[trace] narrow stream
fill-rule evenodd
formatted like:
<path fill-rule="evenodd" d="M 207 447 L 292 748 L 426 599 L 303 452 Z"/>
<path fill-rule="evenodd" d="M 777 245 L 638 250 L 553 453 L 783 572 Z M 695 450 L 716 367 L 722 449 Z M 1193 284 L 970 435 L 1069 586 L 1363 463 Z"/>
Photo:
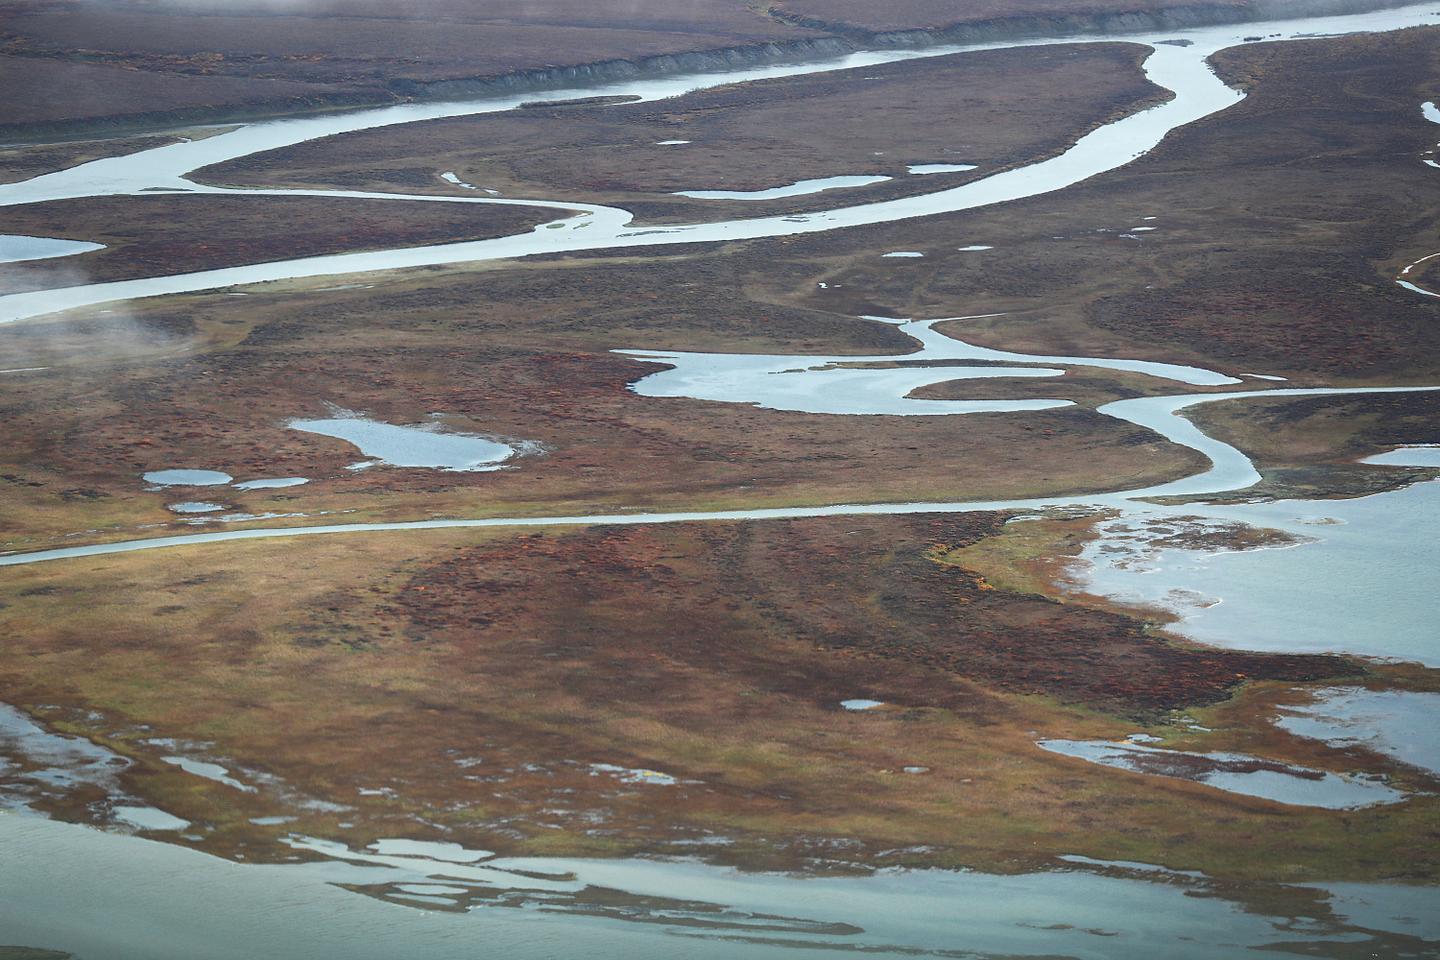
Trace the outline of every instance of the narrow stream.
<path fill-rule="evenodd" d="M 1242 489 L 1260 480 L 1251 460 L 1234 447 L 1207 436 L 1180 413 L 1185 409 L 1205 403 L 1265 396 L 1339 396 L 1440 390 L 1440 386 L 1418 387 L 1314 388 L 1137 398 L 1104 405 L 1099 411 L 1153 430 L 1173 442 L 1195 449 L 1211 460 L 1212 466 L 1202 473 L 1176 481 L 1123 492 L 1046 498 L 1024 498 L 990 501 L 853 504 L 712 511 L 692 511 L 383 522 L 233 530 L 70 547 L 0 556 L 0 566 L 15 566 L 50 561 L 239 540 L 268 539 L 315 535 L 416 530 L 508 527 L 552 527 L 598 525 L 634 525 L 687 522 L 791 519 L 827 516 L 1027 510 L 1082 506 L 1125 509 L 1138 499 L 1162 496 L 1200 496 Z"/>
<path fill-rule="evenodd" d="M 1169 131 L 1237 102 L 1243 95 L 1223 84 L 1208 67 L 1207 56 L 1252 34 L 1291 39 L 1362 30 L 1390 30 L 1431 22 L 1440 4 L 1430 3 L 1366 14 L 1184 31 L 1170 36 L 1129 38 L 1153 46 L 1144 68 L 1151 80 L 1176 92 L 1173 100 L 1096 129 L 1058 157 L 935 193 L 837 209 L 802 217 L 772 217 L 635 232 L 623 229 L 630 214 L 612 207 L 471 197 L 422 199 L 429 202 L 516 203 L 578 210 L 569 230 L 537 229 L 527 234 L 484 241 L 321 257 L 19 294 L 0 298 L 0 317 L 12 321 L 78 306 L 271 280 L 568 251 L 793 235 L 955 211 L 1050 192 L 1124 164 L 1156 145 Z M 1049 504 L 1103 504 L 1152 496 L 1201 495 L 1243 488 L 1259 480 L 1253 465 L 1239 450 L 1208 437 L 1177 413 L 1183 408 L 1217 399 L 1213 394 L 1120 400 L 1099 411 L 1149 428 L 1210 458 L 1213 467 L 1200 475 L 1146 489 L 1101 496 L 958 503 L 835 505 L 812 508 L 423 521 L 216 532 L 51 550 L 0 557 L 0 566 L 227 540 L 349 532 L 480 526 L 674 522 L 704 519 L 762 519 L 858 513 L 943 512 L 1040 507 Z M 251 125 L 223 135 L 99 161 L 0 188 L 0 204 L 142 191 L 162 187 L 200 192 L 403 199 L 395 195 L 345 191 L 236 191 L 194 185 L 182 177 L 200 166 L 320 136 L 431 117 L 460 115 L 513 108 L 511 99 L 468 104 L 414 105 L 346 115 Z M 707 85 L 951 53 L 964 48 L 862 53 L 834 61 L 604 87 L 653 100 Z M 1231 376 L 1170 365 L 1096 358 L 1027 357 L 1028 362 L 1063 362 L 1134 370 L 1192 383 L 1236 383 Z M 943 339 L 925 324 L 910 324 L 905 331 L 921 341 L 922 351 L 976 359 L 1022 359 L 1023 355 L 940 344 Z M 858 376 L 884 392 L 907 382 L 892 372 L 866 371 Z M 678 372 L 658 375 L 660 385 L 685 379 L 686 354 L 638 354 L 674 359 Z M 1345 390 L 1268 391 L 1284 395 L 1357 393 L 1431 388 L 1398 387 Z M 1009 409 L 1054 407 L 1064 401 L 1006 401 Z M 731 357 L 732 374 L 752 376 L 747 364 L 769 362 Z M 857 374 L 836 375 L 834 369 L 821 371 L 834 384 L 854 385 Z M 905 413 L 919 412 L 925 401 L 904 401 Z M 798 362 L 828 364 L 840 358 L 793 358 Z M 685 395 L 685 387 L 655 387 L 666 395 Z M 1010 373 L 1041 377 L 1054 371 L 1033 369 Z M 1190 46 L 1158 42 L 1163 39 L 1186 39 Z M 1236 392 L 1230 398 L 1257 396 L 1258 392 Z M 1008 46 L 1062 42 L 1042 40 Z"/>

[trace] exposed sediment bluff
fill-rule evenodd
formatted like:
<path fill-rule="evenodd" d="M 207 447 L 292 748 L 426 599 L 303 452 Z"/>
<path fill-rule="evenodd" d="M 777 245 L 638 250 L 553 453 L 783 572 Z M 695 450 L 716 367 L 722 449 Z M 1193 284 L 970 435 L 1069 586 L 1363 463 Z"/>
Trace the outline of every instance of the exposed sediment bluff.
<path fill-rule="evenodd" d="M 486 75 L 465 76 L 429 81 L 393 80 L 378 95 L 338 90 L 334 95 L 282 101 L 250 103 L 211 110 L 201 108 L 128 114 L 103 120 L 0 125 L 0 135 L 19 142 L 168 128 L 184 124 L 235 122 L 416 100 L 439 101 L 472 99 L 499 94 L 589 86 L 640 77 L 654 77 L 773 63 L 815 60 L 866 49 L 997 42 L 1019 39 L 1157 32 L 1210 25 L 1357 13 L 1409 5 L 1407 0 L 1231 0 L 1116 13 L 1009 16 L 901 31 L 870 31 L 846 24 L 790 14 L 780 7 L 770 7 L 769 15 L 787 24 L 829 34 L 825 36 L 634 58 L 619 58 Z"/>

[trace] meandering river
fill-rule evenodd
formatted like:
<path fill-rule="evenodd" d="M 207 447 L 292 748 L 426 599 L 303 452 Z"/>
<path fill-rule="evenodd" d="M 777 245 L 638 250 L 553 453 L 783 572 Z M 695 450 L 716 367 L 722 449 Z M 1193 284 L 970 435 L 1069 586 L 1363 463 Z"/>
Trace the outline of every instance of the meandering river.
<path fill-rule="evenodd" d="M 1052 192 L 1129 162 L 1152 148 L 1172 130 L 1236 103 L 1243 95 L 1222 83 L 1208 67 L 1208 56 L 1253 35 L 1278 40 L 1402 28 L 1435 22 L 1440 6 L 1433 2 L 1363 14 L 1228 26 L 1120 38 L 1152 47 L 1144 66 L 1149 79 L 1175 93 L 1171 100 L 1095 129 L 1057 157 L 952 188 L 899 199 L 832 209 L 806 216 L 767 217 L 643 230 L 628 229 L 629 212 L 597 205 L 470 197 L 420 197 L 349 191 L 234 190 L 194 184 L 185 175 L 203 166 L 315 138 L 423 119 L 500 111 L 518 106 L 519 97 L 463 103 L 415 105 L 249 125 L 225 134 L 96 161 L 0 188 L 0 205 L 163 190 L 250 195 L 292 195 L 550 206 L 577 212 L 564 231 L 539 227 L 525 234 L 489 240 L 307 258 L 184 274 L 29 292 L 0 298 L 0 321 L 17 321 L 67 309 L 116 301 L 286 279 L 530 256 L 535 254 L 784 236 L 953 212 Z M 236 539 L 473 526 L 651 523 L 712 519 L 766 519 L 836 514 L 1025 509 L 1052 504 L 1102 504 L 1153 496 L 1210 494 L 1243 488 L 1259 478 L 1245 454 L 1209 437 L 1177 413 L 1186 407 L 1218 399 L 1214 394 L 1121 400 L 1100 411 L 1152 429 L 1166 438 L 1204 453 L 1213 464 L 1205 473 L 1166 485 L 1096 497 L 981 502 L 840 505 L 812 508 L 425 521 L 237 530 L 67 548 L 0 557 L 0 566 Z M 982 49 L 1118 38 L 1071 37 L 959 47 L 864 52 L 827 61 L 625 83 L 555 93 L 555 99 L 614 94 L 655 100 L 714 85 Z M 1239 382 L 1223 373 L 1186 368 L 1110 358 L 1032 357 L 1006 353 L 1002 356 L 1041 364 L 1057 362 L 1134 370 L 1184 382 L 1220 384 Z M 907 327 L 926 351 L 955 354 L 927 324 Z M 891 413 L 941 412 L 923 401 L 904 400 L 903 392 Z M 1064 401 L 1011 402 L 1011 409 L 1054 407 Z M 736 379 L 752 375 L 732 359 L 735 376 L 724 390 L 736 390 Z M 996 359 L 1001 352 L 969 349 L 972 359 Z M 914 381 L 890 377 L 885 389 Z M 849 378 L 831 376 L 838 393 Z M 684 374 L 678 371 L 657 376 L 663 382 Z M 1259 394 L 1243 392 L 1224 395 L 1236 399 Z M 1371 392 L 1321 389 L 1319 393 Z"/>
<path fill-rule="evenodd" d="M 295 843 L 326 859 L 307 866 L 241 866 L 168 845 L 61 824 L 0 814 L 0 940 L 64 949 L 93 957 L 135 958 L 252 956 L 371 957 L 569 956 L 581 940 L 592 957 L 798 957 L 838 951 L 940 956 L 1053 955 L 1093 958 L 1219 958 L 1253 947 L 1298 956 L 1393 935 L 1434 939 L 1440 899 L 1435 889 L 1353 885 L 1320 890 L 1292 917 L 1244 903 L 1199 877 L 1139 866 L 1078 862 L 1069 868 L 1002 878 L 964 872 L 883 871 L 871 877 L 822 879 L 739 873 L 692 862 L 512 861 L 463 868 L 421 857 L 382 856 L 300 838 Z M 0 206 L 106 195 L 282 195 L 540 206 L 570 213 L 560 226 L 492 240 L 336 255 L 26 293 L 0 298 L 0 323 L 116 301 L 289 279 L 560 253 L 787 236 L 953 212 L 1054 192 L 1134 160 L 1178 128 L 1240 100 L 1206 65 L 1209 55 L 1252 34 L 1281 39 L 1436 23 L 1437 2 L 1358 15 L 1181 31 L 1160 36 L 1054 38 L 986 47 L 1123 39 L 1151 46 L 1144 71 L 1174 99 L 1096 129 L 1059 156 L 949 189 L 797 215 L 637 230 L 626 210 L 590 204 L 483 197 L 415 197 L 347 191 L 233 190 L 194 183 L 186 176 L 203 166 L 325 136 L 390 124 L 511 109 L 521 98 L 397 107 L 244 126 L 228 133 L 91 163 L 0 188 Z M 1397 385 L 1363 390 L 1289 389 L 1148 397 L 1107 404 L 1100 412 L 1147 428 L 1208 458 L 1207 470 L 1171 483 L 1098 495 L 984 502 L 849 504 L 755 510 L 438 520 L 219 531 L 0 556 L 0 567 L 238 540 L 447 528 L 754 520 L 864 513 L 932 513 L 1086 506 L 1122 512 L 1159 509 L 1135 501 L 1162 496 L 1205 496 L 1252 486 L 1260 477 L 1244 452 L 1205 434 L 1181 414 L 1194 405 L 1276 395 L 1296 396 L 1438 389 Z M 907 399 L 916 386 L 955 378 L 955 367 L 867 370 L 853 364 L 910 358 L 766 357 L 638 352 L 675 366 L 636 384 L 640 394 L 704 398 L 844 415 L 956 414 L 961 407 Z M 919 344 L 918 359 L 1006 361 L 1006 375 L 1047 376 L 1075 366 L 1111 367 L 1196 385 L 1237 385 L 1232 373 L 1111 358 L 1033 356 L 977 349 L 913 321 L 904 328 Z M 555 100 L 608 94 L 658 99 L 713 85 L 962 52 L 958 47 L 865 52 L 829 61 L 556 91 Z M 390 885 L 421 900 L 508 882 L 526 910 L 440 913 L 341 891 L 338 883 Z M 627 917 L 573 917 L 555 903 L 589 884 L 626 891 L 636 909 Z M 1433 511 L 1435 483 L 1416 488 Z"/>
<path fill-rule="evenodd" d="M 1244 97 L 1213 74 L 1207 57 L 1254 34 L 1278 41 L 1361 31 L 1382 31 L 1433 23 L 1437 5 L 1426 3 L 1364 14 L 1205 28 L 1160 35 L 1056 38 L 974 46 L 867 52 L 823 62 L 697 75 L 556 92 L 555 99 L 619 94 L 651 100 L 716 85 L 983 49 L 1071 42 L 1127 40 L 1152 47 L 1143 67 L 1150 81 L 1174 93 L 1171 100 L 1097 128 L 1058 156 L 951 188 L 892 200 L 858 204 L 802 216 L 777 216 L 647 229 L 630 229 L 631 214 L 617 208 L 562 202 L 469 197 L 423 199 L 430 201 L 548 206 L 589 215 L 565 221 L 569 229 L 541 227 L 524 234 L 487 240 L 305 258 L 182 274 L 0 296 L 0 322 L 115 301 L 287 279 L 524 257 L 545 254 L 791 236 L 960 211 L 1054 192 L 1123 165 L 1151 150 L 1172 130 L 1224 109 Z M 518 106 L 518 97 L 457 104 L 411 105 L 342 115 L 249 125 L 225 134 L 98 161 L 0 188 L 0 206 L 104 195 L 142 195 L 152 191 L 403 199 L 402 195 L 341 191 L 235 190 L 195 184 L 185 176 L 203 166 L 325 136 L 422 119 L 494 112 Z"/>

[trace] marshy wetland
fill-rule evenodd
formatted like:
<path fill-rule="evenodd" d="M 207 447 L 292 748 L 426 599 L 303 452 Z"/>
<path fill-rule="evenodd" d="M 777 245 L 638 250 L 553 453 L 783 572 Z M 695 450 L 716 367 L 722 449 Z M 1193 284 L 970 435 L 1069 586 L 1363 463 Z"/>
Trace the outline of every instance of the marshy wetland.
<path fill-rule="evenodd" d="M 1433 745 L 1440 695 L 1435 634 L 1440 422 L 1440 305 L 1424 292 L 1440 215 L 1433 203 L 1440 4 L 1338 16 L 955 43 L 954 36 L 767 63 L 251 123 L 212 133 L 15 154 L 77 159 L 0 185 L 0 321 L 0 679 L 0 944 L 50 957 L 654 956 L 1227 957 L 1249 948 L 1291 956 L 1428 957 L 1440 943 L 1440 782 Z M 766 30 L 824 32 L 780 6 Z"/>

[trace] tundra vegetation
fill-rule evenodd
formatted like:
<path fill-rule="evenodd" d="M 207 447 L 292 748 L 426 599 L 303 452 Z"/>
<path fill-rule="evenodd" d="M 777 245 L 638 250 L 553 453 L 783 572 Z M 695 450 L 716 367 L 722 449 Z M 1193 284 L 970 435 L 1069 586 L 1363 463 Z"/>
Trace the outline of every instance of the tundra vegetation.
<path fill-rule="evenodd" d="M 11 567 L 0 580 L 0 678 L 7 700 L 57 730 L 85 736 L 130 759 L 123 789 L 197 826 L 174 841 L 253 861 L 290 854 L 277 840 L 294 831 L 347 842 L 412 835 L 516 854 L 684 853 L 752 867 L 844 869 L 893 863 L 1026 871 L 1067 853 L 1202 871 L 1223 881 L 1439 880 L 1436 777 L 1383 754 L 1296 737 L 1271 723 L 1277 706 L 1329 685 L 1436 692 L 1436 670 L 1351 656 L 1249 653 L 1190 644 L 1168 629 L 1172 616 L 1071 590 L 1068 564 L 1095 535 L 1096 514 L 967 514 L 389 533 L 230 543 Z M 1440 304 L 1393 282 L 1436 243 L 1435 172 L 1419 159 L 1438 137 L 1418 106 L 1440 94 L 1440 36 L 1430 27 L 1395 34 L 1240 46 L 1215 57 L 1217 71 L 1250 94 L 1236 107 L 1176 131 L 1146 157 L 1065 191 L 955 215 L 706 248 L 659 247 L 287 282 L 74 311 L 0 329 L 0 478 L 1 550 L 18 551 L 205 529 L 166 509 L 181 496 L 145 484 L 143 473 L 182 466 L 310 482 L 275 489 L 204 488 L 239 528 L 324 522 L 1042 497 L 1139 487 L 1198 472 L 1199 455 L 1095 409 L 1115 399 L 1197 388 L 1091 367 L 1046 380 L 937 381 L 916 394 L 931 399 L 1062 397 L 1074 406 L 1019 415 L 837 417 L 635 394 L 633 384 L 661 367 L 613 353 L 624 348 L 904 357 L 912 341 L 875 317 L 963 317 L 939 328 L 970 343 L 1027 353 L 1142 358 L 1289 378 L 1288 387 L 1440 382 Z M 651 223 L 734 217 L 742 204 L 671 197 L 680 188 L 744 189 L 850 173 L 893 178 L 855 190 L 744 206 L 765 215 L 913 193 L 1054 155 L 1099 124 L 1157 102 L 1133 43 L 996 51 L 709 90 L 658 103 L 571 105 L 389 128 L 322 140 L 206 169 L 209 184 L 461 195 L 456 179 L 510 196 L 619 204 Z M 667 21 L 669 3 L 559 31 L 568 3 L 493 4 L 492 20 L 441 22 L 439 0 L 398 18 L 376 7 L 341 23 L 273 10 L 220 15 L 190 7 L 5 4 L 2 70 L 77 83 L 85 70 L 127 74 L 88 115 L 5 107 L 4 124 L 33 131 L 79 119 L 226 112 L 386 100 L 426 85 L 591 59 L 638 57 L 946 26 L 938 4 L 787 0 L 770 6 L 705 3 L 703 20 Z M 98 241 L 105 251 L 0 268 L 5 290 L 516 233 L 564 214 L 534 208 L 307 198 L 157 195 L 68 201 L 6 210 L 6 231 Z M 1398 444 L 1440 442 L 1437 393 L 1347 398 L 1267 398 L 1194 410 L 1194 421 L 1253 457 L 1265 480 L 1246 495 L 1348 497 L 1435 478 L 1435 470 L 1357 464 Z M 1384 775 L 1408 799 L 1357 811 L 1299 807 L 1077 762 L 1036 748 L 1041 738 L 1112 739 L 1138 733 L 1183 750 L 1244 752 L 1316 771 Z M 521 454 L 493 473 L 353 466 L 353 446 L 288 426 L 337 409 L 516 442 Z M 155 138 L 0 150 L 4 178 L 156 142 Z M 105 795 L 83 786 L 36 802 L 66 820 L 107 821 Z M 178 751 L 223 764 L 252 791 L 191 775 L 163 758 Z M 1027 17 L 1101 16 L 1122 5 L 1057 0 L 1019 5 Z M 624 783 L 597 764 L 663 772 L 676 783 Z M 978 170 L 912 177 L 909 163 L 974 163 Z M 974 4 L 975 23 L 1015 12 L 1015 3 Z M 373 58 L 404 35 L 405 64 Z M 478 68 L 468 56 L 481 37 L 497 59 Z"/>

